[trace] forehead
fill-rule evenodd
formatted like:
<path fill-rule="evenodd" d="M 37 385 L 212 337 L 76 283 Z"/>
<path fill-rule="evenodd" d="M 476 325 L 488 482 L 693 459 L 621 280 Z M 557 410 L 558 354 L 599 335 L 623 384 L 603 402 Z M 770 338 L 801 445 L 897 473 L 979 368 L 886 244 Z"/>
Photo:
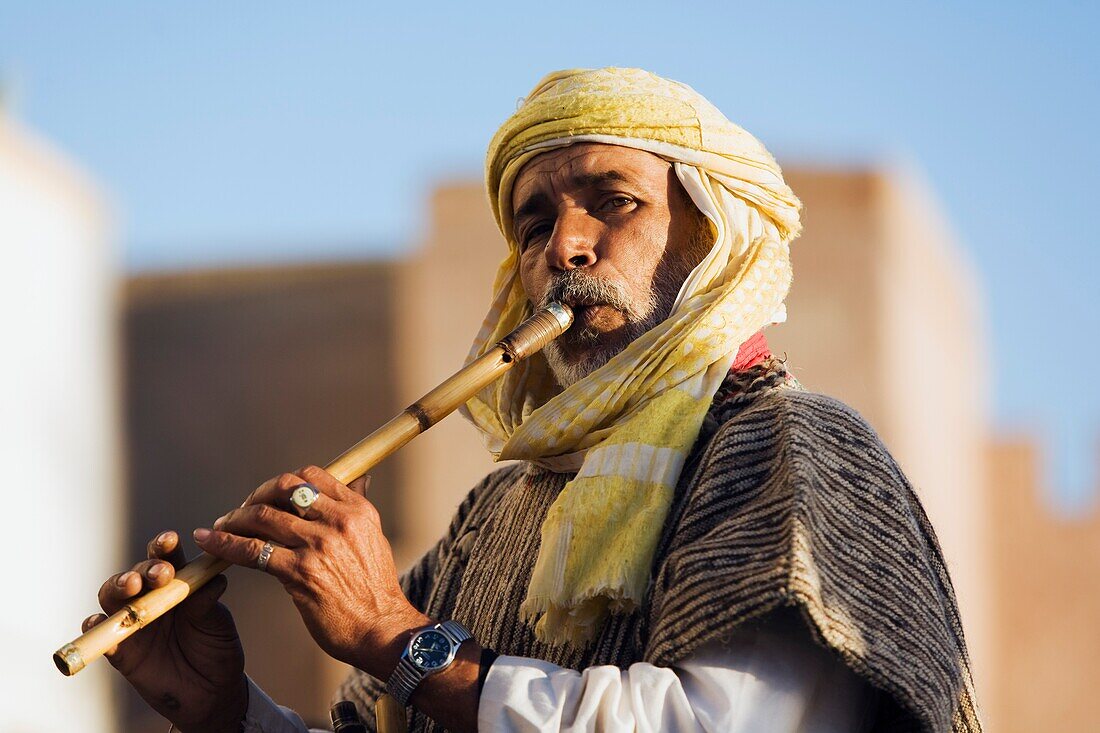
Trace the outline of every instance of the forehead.
<path fill-rule="evenodd" d="M 600 174 L 613 173 L 629 181 L 641 184 L 650 184 L 663 187 L 666 182 L 670 163 L 649 152 L 620 146 L 596 143 L 578 143 L 539 154 L 526 163 L 517 176 L 512 192 L 512 207 L 518 206 L 526 196 L 549 187 L 556 189 L 588 185 L 601 179 Z"/>

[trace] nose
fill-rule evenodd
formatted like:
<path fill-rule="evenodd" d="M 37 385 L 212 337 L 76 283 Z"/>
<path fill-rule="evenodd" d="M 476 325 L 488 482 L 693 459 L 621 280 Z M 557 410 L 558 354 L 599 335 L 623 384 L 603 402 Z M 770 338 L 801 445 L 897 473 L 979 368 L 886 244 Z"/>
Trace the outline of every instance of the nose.
<path fill-rule="evenodd" d="M 599 234 L 594 226 L 595 222 L 589 217 L 580 212 L 566 212 L 559 214 L 550 238 L 544 248 L 548 267 L 552 270 L 564 271 L 591 266 L 597 261 L 596 246 Z"/>

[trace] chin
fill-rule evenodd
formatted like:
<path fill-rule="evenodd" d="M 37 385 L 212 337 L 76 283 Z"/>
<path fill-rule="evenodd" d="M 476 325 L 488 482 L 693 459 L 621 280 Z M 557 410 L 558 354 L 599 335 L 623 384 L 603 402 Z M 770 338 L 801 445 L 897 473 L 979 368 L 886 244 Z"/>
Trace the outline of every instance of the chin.
<path fill-rule="evenodd" d="M 553 375 L 560 386 L 564 389 L 579 381 L 608 362 L 621 349 L 599 348 L 589 348 L 578 354 L 567 354 L 558 341 L 553 341 L 544 348 L 543 353 Z"/>
<path fill-rule="evenodd" d="M 603 325 L 610 325 L 604 320 L 596 320 L 591 316 L 568 330 L 562 337 L 549 343 L 542 351 L 557 382 L 565 389 L 604 365 L 636 339 L 665 318 L 668 314 L 659 315 L 655 309 L 637 321 L 628 319 L 623 323 L 616 323 L 610 328 L 599 328 Z"/>

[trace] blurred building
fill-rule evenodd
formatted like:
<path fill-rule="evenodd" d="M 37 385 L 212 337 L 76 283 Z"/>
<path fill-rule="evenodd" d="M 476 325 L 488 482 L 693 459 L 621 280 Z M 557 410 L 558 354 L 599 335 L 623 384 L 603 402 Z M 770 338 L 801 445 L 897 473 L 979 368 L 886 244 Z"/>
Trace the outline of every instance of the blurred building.
<path fill-rule="evenodd" d="M 983 706 L 992 731 L 1090 730 L 1098 711 L 1087 690 L 1100 679 L 1100 633 L 1088 622 L 1100 609 L 1100 518 L 1060 523 L 1043 505 L 1034 449 L 1028 440 L 1005 442 L 990 437 L 987 359 L 980 290 L 924 186 L 908 172 L 893 170 L 791 169 L 787 178 L 805 203 L 805 235 L 794 244 L 795 283 L 788 303 L 791 319 L 768 336 L 806 387 L 835 395 L 861 411 L 879 431 L 919 492 L 938 533 L 957 589 Z M 503 251 L 479 184 L 459 182 L 439 187 L 430 199 L 430 229 L 422 245 L 403 261 L 143 275 L 128 282 L 125 353 L 130 477 L 131 555 L 141 554 L 148 538 L 165 526 L 189 530 L 218 516 L 264 479 L 280 471 L 327 461 L 459 366 L 488 304 L 492 276 Z M 380 466 L 371 489 L 401 565 L 408 564 L 440 534 L 464 492 L 492 466 L 473 430 L 455 415 Z M 249 653 L 249 672 L 277 699 L 322 723 L 330 692 L 343 670 L 317 650 L 301 627 L 296 612 L 274 579 L 235 570 L 229 595 Z M 126 730 L 160 731 L 162 723 L 137 703 L 128 709 Z"/>
<path fill-rule="evenodd" d="M 395 335 L 396 264 L 374 263 L 143 276 L 129 281 L 125 322 L 131 530 L 128 535 L 130 557 L 144 557 L 146 542 L 165 528 L 179 529 L 194 552 L 189 533 L 238 505 L 253 488 L 279 472 L 328 461 L 400 409 L 394 388 L 399 340 Z M 248 653 L 248 672 L 276 699 L 319 725 L 327 721 L 328 699 L 343 670 L 314 645 L 280 584 L 266 574 L 232 571 L 225 600 L 232 608 Z M 371 495 L 386 518 L 395 515 L 392 496 L 403 483 L 400 462 L 390 461 L 376 470 Z M 163 722 L 131 691 L 127 708 L 127 731 L 163 731 Z M 388 521 L 386 528 L 395 544 L 403 542 L 403 527 Z"/>
<path fill-rule="evenodd" d="M 1043 465 L 1033 436 L 1001 436 L 989 446 L 987 454 L 990 468 L 990 525 L 996 528 L 991 549 L 994 562 L 994 598 L 997 608 L 993 649 L 995 718 L 1006 733 L 1041 731 L 1092 731 L 1100 727 L 1100 705 L 1095 694 L 1100 677 L 1100 516 L 1095 501 L 1089 514 L 1069 518 L 1052 514 L 1048 500 L 1053 492 L 1042 483 Z"/>
<path fill-rule="evenodd" d="M 4 341 L 4 357 L 0 361 L 0 460 L 6 468 L 9 510 L 0 542 L 5 562 L 5 602 L 0 607 L 0 732 L 58 730 L 74 727 L 96 733 L 118 730 L 111 690 L 113 673 L 103 665 L 87 670 L 79 681 L 64 679 L 49 659 L 52 652 L 79 633 L 80 620 L 96 610 L 97 587 L 120 563 L 120 539 L 126 525 L 121 492 L 116 378 L 117 280 L 105 205 L 95 185 L 65 157 L 6 115 L 0 103 L 0 236 L 4 265 L 0 328 Z"/>

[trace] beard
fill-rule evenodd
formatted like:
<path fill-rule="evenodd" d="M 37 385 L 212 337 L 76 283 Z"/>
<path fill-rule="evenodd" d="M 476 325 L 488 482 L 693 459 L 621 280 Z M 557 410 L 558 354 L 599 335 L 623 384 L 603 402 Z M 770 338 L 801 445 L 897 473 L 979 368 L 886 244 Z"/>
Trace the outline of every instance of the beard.
<path fill-rule="evenodd" d="M 668 317 L 673 302 L 654 285 L 645 301 L 638 303 L 631 299 L 624 286 L 616 281 L 595 277 L 580 269 L 563 272 L 555 278 L 540 307 L 554 301 L 574 303 L 577 308 L 593 305 L 607 306 L 619 311 L 626 321 L 622 326 L 606 333 L 579 323 L 544 348 L 543 353 L 556 381 L 564 388 L 573 384 L 604 365 L 627 345 Z"/>
<path fill-rule="evenodd" d="M 641 302 L 632 299 L 625 286 L 618 281 L 596 277 L 580 268 L 563 272 L 554 278 L 540 305 L 544 307 L 551 301 L 574 303 L 578 307 L 593 305 L 609 306 L 622 314 L 626 323 L 612 331 L 604 332 L 579 323 L 544 348 L 543 354 L 556 381 L 564 389 L 579 381 L 604 365 L 633 341 L 668 318 L 671 313 L 677 295 L 686 278 L 709 251 L 713 241 L 713 233 L 707 220 L 700 213 L 698 222 L 681 257 L 662 261 L 657 268 L 647 297 Z"/>

